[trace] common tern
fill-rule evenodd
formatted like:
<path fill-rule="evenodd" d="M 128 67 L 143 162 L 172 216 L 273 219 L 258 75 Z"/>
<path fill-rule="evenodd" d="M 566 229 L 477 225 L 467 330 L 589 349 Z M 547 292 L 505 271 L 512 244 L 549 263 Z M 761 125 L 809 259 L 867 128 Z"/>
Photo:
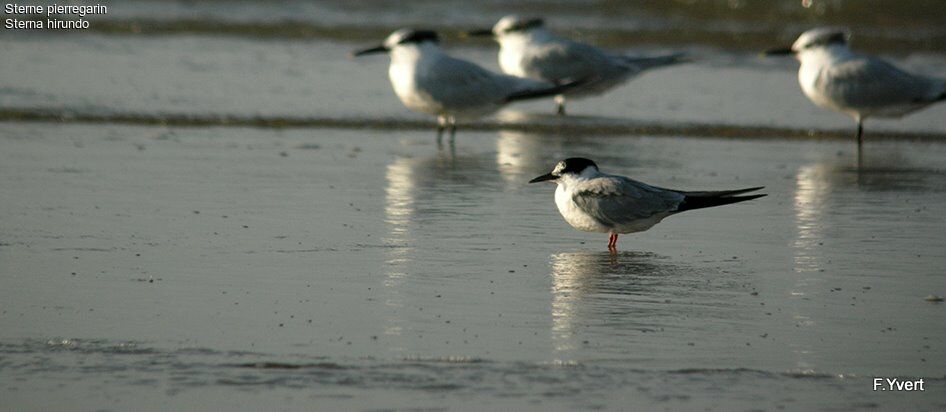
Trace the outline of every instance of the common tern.
<path fill-rule="evenodd" d="M 681 191 L 653 186 L 622 176 L 601 173 L 594 161 L 584 158 L 568 158 L 558 163 L 550 173 L 532 179 L 529 183 L 548 181 L 556 183 L 555 202 L 560 213 L 568 224 L 580 231 L 610 233 L 608 248 L 612 251 L 616 250 L 618 235 L 648 230 L 668 216 L 690 210 L 723 205 L 755 199 L 767 195 L 759 194 L 743 196 L 738 195 L 759 190 L 764 187 L 755 187 L 743 189 L 722 191 Z"/>

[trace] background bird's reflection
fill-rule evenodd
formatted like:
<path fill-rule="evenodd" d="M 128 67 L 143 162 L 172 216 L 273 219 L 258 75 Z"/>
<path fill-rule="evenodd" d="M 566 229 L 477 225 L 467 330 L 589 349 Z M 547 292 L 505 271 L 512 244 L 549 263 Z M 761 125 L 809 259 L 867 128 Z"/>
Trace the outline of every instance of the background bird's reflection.
<path fill-rule="evenodd" d="M 835 319 L 839 306 L 854 305 L 854 302 L 831 301 L 835 305 L 813 306 L 808 302 L 830 292 L 843 290 L 845 275 L 863 278 L 867 266 L 877 271 L 895 273 L 903 271 L 903 265 L 891 263 L 906 256 L 930 255 L 942 242 L 935 239 L 920 239 L 918 233 L 924 233 L 923 226 L 942 223 L 942 217 L 922 204 L 911 205 L 911 197 L 946 192 L 946 171 L 929 166 L 918 152 L 908 156 L 875 144 L 865 161 L 857 167 L 852 166 L 848 158 L 830 157 L 797 167 L 794 177 L 793 209 L 795 234 L 791 244 L 794 272 L 789 291 L 791 320 L 800 331 L 791 344 L 797 367 L 805 369 L 818 367 L 825 357 L 840 355 L 816 349 L 825 345 L 807 338 L 816 335 L 824 320 Z M 903 243 L 914 245 L 905 250 L 893 247 Z M 871 280 L 865 279 L 856 288 L 861 289 Z"/>
<path fill-rule="evenodd" d="M 904 220 L 907 216 L 901 206 L 894 204 L 887 206 L 881 205 L 883 198 L 895 198 L 912 193 L 946 192 L 946 170 L 925 167 L 913 166 L 908 157 L 896 152 L 887 151 L 884 158 L 871 159 L 859 167 L 851 167 L 845 159 L 837 158 L 800 166 L 795 173 L 794 207 L 796 234 L 793 244 L 795 271 L 799 273 L 823 271 L 823 248 L 826 238 L 838 236 L 858 243 L 868 237 L 877 238 L 876 228 L 869 234 L 858 229 L 864 226 L 858 222 L 865 218 L 877 219 L 894 224 L 889 228 L 898 232 L 897 222 Z M 880 213 L 873 216 L 867 214 L 867 208 L 875 209 L 879 207 L 889 208 L 889 213 Z"/>
<path fill-rule="evenodd" d="M 639 148 L 650 145 L 637 139 L 623 139 L 619 142 L 608 136 L 591 136 L 550 132 L 545 133 L 504 130 L 500 130 L 496 142 L 496 165 L 507 186 L 520 186 L 536 175 L 546 173 L 553 168 L 556 163 L 568 157 L 586 157 L 595 160 L 601 167 L 614 172 L 632 173 L 637 169 L 673 166 L 673 158 L 668 156 L 655 156 L 651 147 L 644 151 Z"/>
<path fill-rule="evenodd" d="M 482 198 L 479 194 L 498 184 L 498 176 L 488 165 L 485 155 L 457 155 L 441 151 L 436 154 L 423 157 L 397 156 L 387 167 L 385 175 L 385 220 L 388 226 L 387 243 L 405 245 L 412 243 L 417 239 L 411 233 L 412 229 L 436 219 L 441 219 L 453 216 L 462 220 L 470 205 L 475 205 Z"/>
<path fill-rule="evenodd" d="M 412 303 L 411 284 L 419 280 L 418 273 L 436 273 L 427 267 L 450 262 L 450 249 L 443 246 L 445 241 L 465 236 L 476 236 L 475 227 L 486 212 L 479 206 L 492 203 L 489 193 L 498 192 L 493 189 L 501 184 L 498 176 L 486 155 L 458 155 L 444 151 L 421 157 L 397 156 L 385 167 L 384 220 L 386 231 L 382 239 L 385 260 L 384 271 L 385 303 L 387 307 L 385 333 L 389 335 L 405 335 L 411 326 L 404 309 Z M 436 230 L 448 226 L 450 231 Z M 404 348 L 396 347 L 391 350 L 399 351 Z"/>

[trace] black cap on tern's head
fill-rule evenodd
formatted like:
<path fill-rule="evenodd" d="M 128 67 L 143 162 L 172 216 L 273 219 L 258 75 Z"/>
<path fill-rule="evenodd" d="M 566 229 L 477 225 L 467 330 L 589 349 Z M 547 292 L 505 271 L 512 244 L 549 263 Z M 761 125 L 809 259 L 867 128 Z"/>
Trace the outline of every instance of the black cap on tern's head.
<path fill-rule="evenodd" d="M 835 27 L 822 27 L 809 30 L 801 34 L 792 46 L 791 49 L 797 53 L 803 50 L 830 45 L 847 45 L 849 34 L 846 29 Z"/>
<path fill-rule="evenodd" d="M 833 27 L 822 27 L 809 30 L 801 34 L 791 47 L 780 47 L 767 50 L 762 53 L 766 56 L 785 55 L 791 55 L 799 53 L 805 50 L 832 45 L 846 45 L 849 37 L 849 33 L 846 29 Z"/>
<path fill-rule="evenodd" d="M 558 163 L 550 173 L 532 179 L 529 183 L 534 183 L 546 181 L 554 181 L 565 175 L 571 174 L 578 175 L 580 174 L 590 167 L 597 171 L 599 170 L 594 161 L 586 158 L 579 158 L 568 158 Z"/>
<path fill-rule="evenodd" d="M 429 30 L 399 29 L 387 37 L 384 43 L 387 47 L 392 48 L 397 45 L 408 44 L 419 44 L 425 42 L 439 43 L 439 36 L 435 31 Z"/>
<path fill-rule="evenodd" d="M 516 15 L 507 15 L 501 19 L 490 29 L 479 29 L 467 31 L 463 33 L 464 36 L 475 37 L 488 37 L 501 36 L 508 33 L 523 32 L 527 31 L 531 29 L 544 26 L 544 20 L 540 18 L 522 18 Z"/>
<path fill-rule="evenodd" d="M 439 36 L 435 31 L 427 30 L 399 29 L 388 36 L 381 45 L 352 52 L 352 56 L 359 56 L 376 53 L 384 53 L 388 52 L 398 45 L 413 44 L 420 44 L 426 42 L 439 43 Z"/>
<path fill-rule="evenodd" d="M 520 32 L 526 32 L 532 29 L 542 27 L 544 26 L 544 20 L 540 18 L 524 18 L 517 15 L 507 15 L 498 21 L 491 30 L 491 34 L 498 36 L 505 34 Z"/>

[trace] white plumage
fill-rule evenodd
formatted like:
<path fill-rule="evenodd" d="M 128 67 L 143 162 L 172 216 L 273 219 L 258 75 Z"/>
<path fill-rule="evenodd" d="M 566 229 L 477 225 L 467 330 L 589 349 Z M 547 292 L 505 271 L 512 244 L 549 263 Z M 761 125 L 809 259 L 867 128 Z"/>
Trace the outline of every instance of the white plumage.
<path fill-rule="evenodd" d="M 449 56 L 439 47 L 436 32 L 401 29 L 388 36 L 382 45 L 355 52 L 354 55 L 387 52 L 390 56 L 389 78 L 396 94 L 403 104 L 411 110 L 436 116 L 441 129 L 449 124 L 454 129 L 458 120 L 471 120 L 491 114 L 511 101 L 549 96 L 567 89 L 570 85 L 553 85 L 532 80 L 492 72 L 473 63 Z"/>
<path fill-rule="evenodd" d="M 553 181 L 558 184 L 555 193 L 555 203 L 560 213 L 567 223 L 577 230 L 610 234 L 609 249 L 615 249 L 618 235 L 646 231 L 670 215 L 689 210 L 733 203 L 754 199 L 766 195 L 762 194 L 743 196 L 737 195 L 762 189 L 758 187 L 736 190 L 704 192 L 687 192 L 653 186 L 622 176 L 601 173 L 593 161 L 582 158 L 569 158 L 558 163 L 552 171 L 529 182 Z"/>
<path fill-rule="evenodd" d="M 846 30 L 834 28 L 818 28 L 804 32 L 790 48 L 773 49 L 766 52 L 771 55 L 792 54 L 800 61 L 798 80 L 803 92 L 815 105 L 847 114 L 857 122 L 857 140 L 860 145 L 863 131 L 863 121 L 870 117 L 900 117 L 938 101 L 946 100 L 946 79 L 928 77 L 907 72 L 881 59 L 855 53 L 848 47 Z"/>
<path fill-rule="evenodd" d="M 559 113 L 564 114 L 565 97 L 576 98 L 600 95 L 648 69 L 675 64 L 686 61 L 682 54 L 676 54 L 652 57 L 633 57 L 610 53 L 594 46 L 558 36 L 547 29 L 541 19 L 523 19 L 513 14 L 500 19 L 491 30 L 480 30 L 469 32 L 476 35 L 492 35 L 500 45 L 499 63 L 504 73 L 556 84 L 576 80 L 582 80 L 582 86 L 572 88 L 556 98 L 559 105 Z"/>

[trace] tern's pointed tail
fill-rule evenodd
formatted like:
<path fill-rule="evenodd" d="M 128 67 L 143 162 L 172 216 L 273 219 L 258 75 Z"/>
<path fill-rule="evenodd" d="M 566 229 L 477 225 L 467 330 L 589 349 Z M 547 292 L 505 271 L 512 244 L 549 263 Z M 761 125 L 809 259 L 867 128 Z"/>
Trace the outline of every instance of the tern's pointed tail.
<path fill-rule="evenodd" d="M 641 70 L 684 63 L 692 62 L 694 59 L 685 53 L 675 53 L 667 55 L 648 57 L 642 57 L 620 56 L 621 61 L 625 63 Z"/>
<path fill-rule="evenodd" d="M 553 96 L 561 94 L 573 88 L 586 83 L 586 80 L 577 80 L 558 85 L 542 87 L 536 87 L 518 91 L 505 97 L 504 103 Z"/>
<path fill-rule="evenodd" d="M 685 195 L 683 202 L 677 208 L 676 212 L 681 212 L 689 210 L 711 207 L 741 202 L 766 196 L 766 194 L 760 194 L 744 196 L 735 196 L 737 195 L 762 189 L 764 187 L 755 187 L 751 188 L 727 191 L 707 192 L 680 192 Z"/>

